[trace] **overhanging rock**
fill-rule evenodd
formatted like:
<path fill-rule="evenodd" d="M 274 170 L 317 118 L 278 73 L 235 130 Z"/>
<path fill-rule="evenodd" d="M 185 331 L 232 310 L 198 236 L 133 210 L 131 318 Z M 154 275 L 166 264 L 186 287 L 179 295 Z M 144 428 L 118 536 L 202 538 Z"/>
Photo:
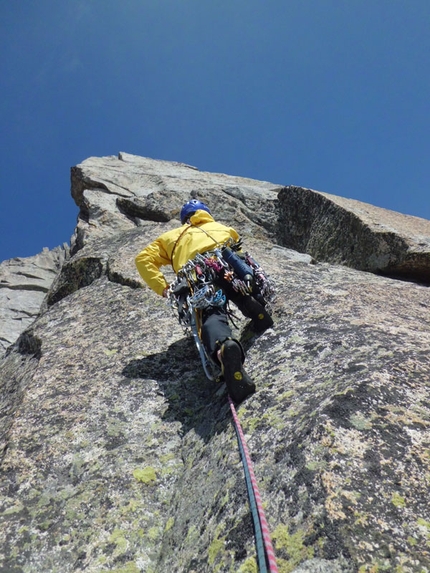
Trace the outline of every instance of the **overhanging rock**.
<path fill-rule="evenodd" d="M 282 189 L 279 194 L 279 217 L 278 236 L 281 244 L 290 248 L 310 254 L 315 259 L 348 266 L 357 269 L 426 283 L 430 283 L 430 221 L 416 217 L 406 215 L 354 200 L 295 186 L 289 186 Z"/>

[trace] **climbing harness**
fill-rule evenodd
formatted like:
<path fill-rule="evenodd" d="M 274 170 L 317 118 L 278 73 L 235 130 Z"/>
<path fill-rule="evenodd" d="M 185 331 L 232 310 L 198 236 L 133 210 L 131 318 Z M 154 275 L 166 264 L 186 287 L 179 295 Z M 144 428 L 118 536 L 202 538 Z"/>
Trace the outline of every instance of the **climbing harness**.
<path fill-rule="evenodd" d="M 229 403 L 233 418 L 246 480 L 247 489 L 254 526 L 256 542 L 257 558 L 259 569 L 259 573 L 278 573 L 278 570 L 269 530 L 255 476 L 252 463 L 243 432 L 234 404 L 229 395 Z"/>
<path fill-rule="evenodd" d="M 206 377 L 212 381 L 220 376 L 219 366 L 207 354 L 201 340 L 202 312 L 210 308 L 226 308 L 226 314 L 233 323 L 232 314 L 228 309 L 226 297 L 222 289 L 216 286 L 224 281 L 230 284 L 232 288 L 243 296 L 252 296 L 269 310 L 275 292 L 273 283 L 263 269 L 247 252 L 236 254 L 242 245 L 229 240 L 224 245 L 202 254 L 198 254 L 178 271 L 176 279 L 169 288 L 168 297 L 170 305 L 179 318 L 179 322 L 187 334 L 193 336 Z"/>

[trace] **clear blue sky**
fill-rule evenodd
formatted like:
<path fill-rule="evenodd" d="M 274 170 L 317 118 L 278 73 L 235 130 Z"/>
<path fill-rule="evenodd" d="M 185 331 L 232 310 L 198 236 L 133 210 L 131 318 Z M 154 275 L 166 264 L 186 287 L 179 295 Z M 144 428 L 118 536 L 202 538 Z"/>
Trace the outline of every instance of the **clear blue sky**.
<path fill-rule="evenodd" d="M 192 164 L 202 170 L 245 176 L 281 184 L 293 184 L 356 199 L 401 212 L 430 219 L 430 0 L 253 0 L 13 0 L 0 0 L 0 107 L 1 160 L 0 260 L 20 256 L 29 256 L 70 240 L 78 210 L 70 196 L 70 167 L 91 156 L 116 155 L 119 151 Z"/>

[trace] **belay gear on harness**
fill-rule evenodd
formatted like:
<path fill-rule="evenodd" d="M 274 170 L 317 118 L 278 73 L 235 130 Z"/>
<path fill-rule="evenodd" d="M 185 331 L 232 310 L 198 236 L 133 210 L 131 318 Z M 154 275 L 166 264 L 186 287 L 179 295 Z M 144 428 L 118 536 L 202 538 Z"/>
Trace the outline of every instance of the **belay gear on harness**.
<path fill-rule="evenodd" d="M 240 243 L 234 243 L 230 241 L 225 245 L 211 251 L 196 255 L 194 259 L 188 261 L 178 272 L 176 281 L 171 285 L 169 298 L 172 308 L 177 311 L 180 323 L 186 331 L 191 332 L 199 352 L 205 374 L 211 381 L 219 377 L 219 366 L 207 352 L 201 340 L 202 313 L 211 309 L 222 308 L 231 320 L 231 314 L 227 310 L 227 297 L 223 291 L 230 288 L 243 298 L 246 306 L 248 300 L 256 305 L 255 299 L 258 303 L 267 308 L 274 296 L 274 285 L 262 268 L 247 252 L 238 254 Z"/>

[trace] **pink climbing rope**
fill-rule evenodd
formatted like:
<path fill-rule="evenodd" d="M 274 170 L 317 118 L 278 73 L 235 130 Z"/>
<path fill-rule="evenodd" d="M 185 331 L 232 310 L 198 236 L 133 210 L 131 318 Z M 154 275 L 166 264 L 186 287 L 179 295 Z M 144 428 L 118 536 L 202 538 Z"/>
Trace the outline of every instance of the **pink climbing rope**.
<path fill-rule="evenodd" d="M 243 462 L 246 466 L 251 480 L 253 492 L 255 498 L 262 534 L 264 544 L 264 548 L 270 573 L 278 573 L 278 569 L 267 522 L 264 512 L 261 498 L 253 469 L 253 465 L 249 453 L 245 439 L 234 404 L 230 396 L 229 397 L 229 402 L 237 433 L 241 442 L 241 446 L 245 459 Z"/>

